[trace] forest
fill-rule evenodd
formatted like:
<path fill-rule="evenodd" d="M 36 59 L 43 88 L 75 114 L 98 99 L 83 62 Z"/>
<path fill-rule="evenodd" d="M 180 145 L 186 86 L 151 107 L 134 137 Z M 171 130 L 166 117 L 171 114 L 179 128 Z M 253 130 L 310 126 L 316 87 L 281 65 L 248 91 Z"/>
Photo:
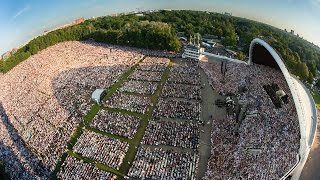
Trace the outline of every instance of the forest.
<path fill-rule="evenodd" d="M 74 40 L 85 40 L 92 39 L 99 42 L 137 47 L 142 48 L 163 50 L 176 51 L 180 50 L 180 44 L 176 32 L 184 32 L 187 38 L 191 35 L 198 33 L 202 35 L 213 35 L 220 39 L 223 45 L 236 50 L 243 54 L 248 55 L 250 43 L 254 38 L 258 37 L 262 38 L 270 44 L 281 56 L 291 73 L 299 76 L 302 81 L 311 83 L 317 75 L 317 70 L 320 69 L 320 48 L 296 35 L 291 34 L 287 31 L 276 28 L 269 25 L 247 19 L 210 12 L 194 11 L 185 10 L 167 11 L 157 11 L 159 12 L 146 13 L 142 16 L 131 15 L 111 16 L 101 17 L 87 20 L 83 23 L 66 28 L 57 30 L 33 39 L 5 61 L 0 61 L 0 71 L 7 72 L 23 60 L 43 49 L 60 42 Z"/>

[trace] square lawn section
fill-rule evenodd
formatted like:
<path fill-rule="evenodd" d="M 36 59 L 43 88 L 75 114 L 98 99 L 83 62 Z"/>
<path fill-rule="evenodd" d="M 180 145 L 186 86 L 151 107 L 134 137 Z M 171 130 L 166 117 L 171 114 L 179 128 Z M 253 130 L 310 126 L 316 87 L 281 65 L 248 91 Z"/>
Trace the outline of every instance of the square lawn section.
<path fill-rule="evenodd" d="M 178 147 L 187 148 L 191 148 L 196 149 L 198 145 L 199 135 L 200 134 L 199 130 L 199 126 L 197 122 L 181 122 L 173 121 L 175 122 L 163 120 L 165 121 L 150 121 L 145 132 L 145 134 L 141 143 L 143 144 L 150 145 L 164 145 Z"/>
<path fill-rule="evenodd" d="M 200 117 L 201 107 L 199 102 L 193 102 L 185 100 L 176 100 L 166 99 L 160 98 L 158 103 L 155 109 L 154 110 L 153 115 L 157 120 L 161 117 L 171 118 L 175 118 L 193 120 L 200 120 Z"/>
<path fill-rule="evenodd" d="M 117 177 L 109 172 L 106 172 L 97 168 L 94 165 L 82 162 L 74 157 L 68 156 L 63 164 L 61 172 L 58 173 L 58 178 L 61 179 L 100 179 L 109 180 L 113 178 Z"/>
<path fill-rule="evenodd" d="M 123 109 L 128 111 L 142 113 L 144 114 L 147 110 L 149 105 L 151 104 L 151 100 L 150 97 L 146 97 L 140 96 L 131 95 L 120 93 L 114 93 L 111 98 L 105 101 L 104 105 L 111 108 Z"/>
<path fill-rule="evenodd" d="M 129 147 L 128 143 L 124 142 L 119 141 L 121 140 L 111 138 L 106 136 L 89 131 L 85 131 L 80 137 L 74 147 L 74 151 L 79 154 L 83 156 L 104 164 L 115 169 L 119 169 L 120 166 L 127 151 Z"/>
<path fill-rule="evenodd" d="M 164 150 L 160 148 L 156 148 L 152 149 L 144 147 L 140 147 L 138 151 L 132 166 L 129 171 L 128 176 L 139 179 L 188 179 L 195 180 L 196 178 L 199 158 L 197 154 L 192 152 L 179 152 L 172 150 Z"/>
<path fill-rule="evenodd" d="M 194 99 L 199 100 L 201 99 L 200 92 L 200 86 L 192 85 L 180 84 L 170 83 L 166 83 L 162 90 L 161 96 L 164 97 L 182 98 L 189 99 Z"/>
<path fill-rule="evenodd" d="M 144 81 L 161 81 L 161 77 L 162 79 L 163 72 L 157 72 L 147 71 L 135 70 L 129 77 L 129 79 Z"/>
<path fill-rule="evenodd" d="M 127 92 L 143 94 L 152 94 L 154 93 L 156 89 L 158 84 L 153 82 L 142 81 L 138 81 L 130 80 L 125 82 L 120 89 L 121 92 Z"/>
<path fill-rule="evenodd" d="M 136 117 L 131 116 L 124 114 L 118 113 L 114 113 L 103 110 L 101 110 L 95 117 L 90 125 L 90 127 L 106 132 L 126 137 L 132 139 L 137 131 L 138 127 L 140 123 L 140 119 Z"/>

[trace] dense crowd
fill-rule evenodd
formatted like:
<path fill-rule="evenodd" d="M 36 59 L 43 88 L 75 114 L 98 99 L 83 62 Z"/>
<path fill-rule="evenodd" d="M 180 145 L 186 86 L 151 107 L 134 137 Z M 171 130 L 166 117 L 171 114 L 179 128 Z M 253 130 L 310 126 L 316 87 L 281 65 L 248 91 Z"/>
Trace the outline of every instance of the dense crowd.
<path fill-rule="evenodd" d="M 200 74 L 199 67 L 199 63 L 197 61 L 189 60 L 188 62 L 177 64 L 173 64 L 172 68 L 171 66 L 171 71 L 172 73 L 185 74 L 189 74 L 198 75 Z"/>
<path fill-rule="evenodd" d="M 164 145 L 178 147 L 187 148 L 191 148 L 196 149 L 198 144 L 199 136 L 199 127 L 198 123 L 186 122 L 182 122 L 160 121 L 150 121 L 145 132 L 145 134 L 141 143 L 143 144 L 150 145 Z"/>
<path fill-rule="evenodd" d="M 137 131 L 138 125 L 139 127 L 140 122 L 139 118 L 126 115 L 119 113 L 113 113 L 102 110 L 95 117 L 92 122 L 90 126 L 99 130 L 102 131 L 126 137 L 132 139 Z"/>
<path fill-rule="evenodd" d="M 157 83 L 144 81 L 136 81 L 130 80 L 125 82 L 120 89 L 121 92 L 140 93 L 138 94 L 153 94 L 155 91 L 157 87 Z"/>
<path fill-rule="evenodd" d="M 200 85 L 200 75 L 192 74 L 187 74 L 175 73 L 171 73 L 168 80 L 169 82 L 176 83 L 186 84 L 195 85 Z"/>
<path fill-rule="evenodd" d="M 169 64 L 170 60 L 166 58 L 152 57 L 147 57 L 139 64 L 138 69 L 145 71 L 163 72 Z"/>
<path fill-rule="evenodd" d="M 85 131 L 80 137 L 74 147 L 74 151 L 79 154 L 83 156 L 104 164 L 116 169 L 120 169 L 119 168 L 127 151 L 129 147 L 129 143 L 121 142 L 120 140 L 111 138 L 89 131 Z"/>
<path fill-rule="evenodd" d="M 182 55 L 180 55 L 175 52 L 166 51 L 158 50 L 153 50 L 151 51 L 149 50 L 137 49 L 141 51 L 141 53 L 147 56 L 162 57 L 169 58 L 173 58 L 181 56 Z"/>
<path fill-rule="evenodd" d="M 115 93 L 112 97 L 107 100 L 106 100 L 105 104 L 107 107 L 114 108 L 122 109 L 133 112 L 143 113 L 143 114 L 148 110 L 148 106 L 151 104 L 151 100 L 150 97 L 138 96 L 125 94 L 123 93 Z"/>
<path fill-rule="evenodd" d="M 201 107 L 199 102 L 193 102 L 185 100 L 169 100 L 161 98 L 160 98 L 156 107 L 153 113 L 154 117 L 159 118 L 159 117 L 174 118 L 184 119 L 195 120 L 200 120 Z"/>
<path fill-rule="evenodd" d="M 129 48 L 90 42 L 63 42 L 47 48 L 32 56 L 2 76 L 0 80 L 1 87 L 0 92 L 0 100 L 5 111 L 3 113 L 8 116 L 8 121 L 10 125 L 4 125 L 4 122 L 0 122 L 1 134 L 0 160 L 4 160 L 5 164 L 6 170 L 13 179 L 32 179 L 38 177 L 49 177 L 49 171 L 53 171 L 58 160 L 66 148 L 66 144 L 75 128 L 82 120 L 83 114 L 85 114 L 90 106 L 90 97 L 95 88 L 108 88 L 118 79 L 121 74 L 142 59 L 145 50 Z M 37 173 L 40 162 L 47 170 L 40 170 L 44 173 Z M 21 137 L 25 144 L 16 143 L 17 137 Z M 32 153 L 38 158 L 35 158 L 29 154 Z"/>
<path fill-rule="evenodd" d="M 196 175 L 198 170 L 198 164 L 199 158 L 197 154 L 192 152 L 179 152 L 172 150 L 164 150 L 160 148 L 156 148 L 152 149 L 143 147 L 140 147 L 138 151 L 134 161 L 129 171 L 128 176 L 133 178 L 144 179 L 189 179 L 191 180 L 196 179 Z"/>
<path fill-rule="evenodd" d="M 163 72 L 144 71 L 138 70 L 136 70 L 128 77 L 133 80 L 148 81 L 161 81 L 161 79 Z"/>
<path fill-rule="evenodd" d="M 280 179 L 296 162 L 296 157 L 299 152 L 299 143 L 300 139 L 299 124 L 297 114 L 291 93 L 284 77 L 279 70 L 261 65 L 251 65 L 228 63 L 226 75 L 224 78 L 220 73 L 220 65 L 216 63 L 202 63 L 201 65 L 209 77 L 209 80 L 214 89 L 223 93 L 234 93 L 238 99 L 246 103 L 248 114 L 255 112 L 254 116 L 245 116 L 244 120 L 239 124 L 235 121 L 234 116 L 227 119 L 217 120 L 213 120 L 212 144 L 211 156 L 208 163 L 208 170 L 205 179 Z M 263 86 L 272 84 L 276 84 L 289 96 L 288 103 L 284 103 L 281 108 L 276 108 Z M 244 86 L 247 91 L 240 91 Z"/>
<path fill-rule="evenodd" d="M 111 180 L 115 180 L 116 176 L 108 172 L 99 169 L 93 165 L 88 163 L 85 163 L 70 156 L 68 156 L 64 162 L 63 167 L 63 168 L 58 174 L 58 178 L 63 179 L 96 179 Z"/>
<path fill-rule="evenodd" d="M 165 98 L 168 97 L 176 98 L 193 99 L 199 100 L 201 99 L 200 90 L 201 90 L 200 86 L 190 85 L 184 84 L 166 83 L 162 90 L 161 96 Z"/>

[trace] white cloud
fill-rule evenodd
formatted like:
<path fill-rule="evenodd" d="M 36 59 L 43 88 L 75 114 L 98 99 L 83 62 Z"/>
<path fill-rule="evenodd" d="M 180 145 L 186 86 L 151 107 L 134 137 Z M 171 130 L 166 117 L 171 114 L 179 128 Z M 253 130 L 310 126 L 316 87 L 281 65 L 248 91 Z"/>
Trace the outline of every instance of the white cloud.
<path fill-rule="evenodd" d="M 31 6 L 27 5 L 22 9 L 20 10 L 12 16 L 13 19 L 17 19 L 16 18 L 30 9 L 30 7 Z"/>

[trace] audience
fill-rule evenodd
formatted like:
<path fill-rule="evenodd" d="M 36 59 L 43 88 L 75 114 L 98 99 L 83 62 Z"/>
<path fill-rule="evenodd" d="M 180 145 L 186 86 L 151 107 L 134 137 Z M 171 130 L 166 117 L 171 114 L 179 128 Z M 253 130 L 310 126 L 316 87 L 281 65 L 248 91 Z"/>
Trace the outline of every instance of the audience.
<path fill-rule="evenodd" d="M 79 154 L 83 156 L 104 164 L 116 169 L 120 169 L 119 168 L 127 151 L 129 147 L 129 144 L 121 141 L 117 139 L 110 138 L 106 136 L 98 134 L 94 132 L 89 131 L 85 131 L 80 137 L 74 147 L 74 151 Z"/>
<path fill-rule="evenodd" d="M 296 157 L 299 152 L 300 135 L 298 118 L 293 99 L 286 81 L 283 75 L 279 70 L 261 65 L 255 65 L 249 66 L 242 64 L 228 63 L 227 68 L 226 77 L 222 76 L 219 70 L 221 66 L 217 63 L 209 63 L 201 62 L 201 66 L 208 75 L 212 87 L 223 94 L 230 93 L 235 94 L 239 101 L 246 102 L 249 114 L 254 111 L 254 116 L 247 116 L 239 125 L 232 116 L 225 119 L 215 119 L 213 123 L 211 156 L 208 163 L 208 168 L 205 179 L 280 179 L 296 162 Z M 281 108 L 276 108 L 263 86 L 271 84 L 276 84 L 289 96 L 287 104 L 283 104 Z M 239 91 L 240 87 L 246 87 L 247 91 L 243 92 Z"/>
<path fill-rule="evenodd" d="M 104 103 L 107 107 L 113 108 L 122 109 L 133 112 L 136 112 L 144 114 L 148 109 L 148 107 L 151 103 L 151 101 L 150 97 L 138 96 L 125 94 L 123 93 L 116 93 Z"/>
<path fill-rule="evenodd" d="M 58 177 L 61 179 L 96 179 L 111 180 L 115 180 L 116 176 L 111 174 L 111 173 L 104 171 L 103 171 L 92 165 L 87 163 L 85 163 L 79 160 L 74 158 L 75 157 L 68 156 L 63 165 L 63 169 L 58 173 Z"/>
<path fill-rule="evenodd" d="M 182 122 L 160 121 L 150 121 L 146 130 L 145 133 L 144 137 L 141 143 L 143 144 L 150 145 L 164 145 L 178 147 L 187 148 L 191 148 L 196 149 L 198 145 L 199 135 L 199 125 L 196 123 Z"/>
<path fill-rule="evenodd" d="M 155 91 L 157 87 L 157 83 L 144 81 L 136 81 L 130 80 L 125 82 L 120 89 L 121 92 L 137 93 L 142 94 L 153 94 Z"/>
<path fill-rule="evenodd" d="M 196 175 L 198 170 L 198 159 L 199 159 L 197 154 L 192 152 L 176 152 L 172 150 L 164 150 L 160 148 L 156 148 L 152 149 L 143 147 L 140 147 L 136 155 L 135 160 L 132 165 L 129 171 L 128 176 L 132 178 L 143 179 L 189 179 L 193 180 L 196 179 Z"/>
<path fill-rule="evenodd" d="M 126 115 L 119 113 L 113 113 L 102 110 L 95 116 L 90 126 L 97 129 L 101 131 L 104 131 L 109 133 L 118 135 L 126 137 L 132 139 L 137 131 L 138 125 L 139 127 L 140 122 L 139 118 Z"/>

